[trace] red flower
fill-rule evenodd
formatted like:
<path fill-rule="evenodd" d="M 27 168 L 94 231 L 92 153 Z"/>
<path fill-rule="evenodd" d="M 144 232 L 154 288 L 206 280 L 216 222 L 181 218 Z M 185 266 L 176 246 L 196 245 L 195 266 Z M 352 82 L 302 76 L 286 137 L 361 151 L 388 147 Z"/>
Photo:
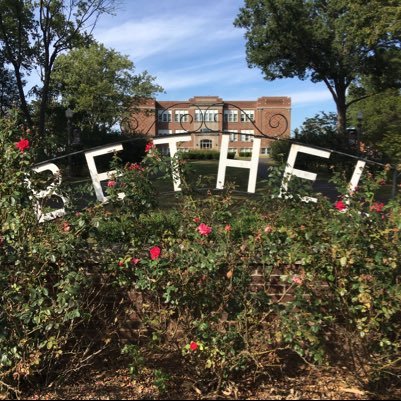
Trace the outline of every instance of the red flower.
<path fill-rule="evenodd" d="M 205 225 L 207 224 L 201 223 L 198 227 L 197 229 L 200 234 L 204 236 L 205 236 L 209 235 L 212 231 L 212 227 Z"/>
<path fill-rule="evenodd" d="M 199 346 L 196 342 L 192 341 L 190 344 L 190 350 L 195 351 L 197 350 Z"/>
<path fill-rule="evenodd" d="M 227 224 L 224 229 L 226 232 L 230 232 L 231 230 L 231 225 Z"/>
<path fill-rule="evenodd" d="M 264 230 L 265 234 L 266 232 L 267 234 L 272 232 L 273 231 L 273 227 L 272 229 L 271 225 L 267 225 Z"/>
<path fill-rule="evenodd" d="M 123 261 L 119 261 L 118 264 L 119 268 L 120 267 L 124 266 L 124 262 Z"/>
<path fill-rule="evenodd" d="M 111 181 L 108 181 L 107 186 L 110 188 L 115 187 L 116 183 L 117 182 L 113 180 L 109 180 Z"/>
<path fill-rule="evenodd" d="M 27 139 L 21 139 L 20 141 L 15 144 L 18 149 L 22 152 L 23 152 L 30 147 L 29 142 Z"/>
<path fill-rule="evenodd" d="M 152 260 L 157 260 L 159 257 L 161 253 L 161 249 L 157 246 L 155 246 L 151 248 L 149 252 Z"/>
<path fill-rule="evenodd" d="M 338 201 L 334 204 L 336 205 L 334 205 L 337 210 L 342 211 L 346 209 L 347 208 L 343 201 L 341 200 Z"/>
<path fill-rule="evenodd" d="M 375 202 L 372 206 L 371 204 L 370 211 L 374 211 L 378 213 L 381 213 L 382 212 L 384 207 L 384 203 Z"/>
<path fill-rule="evenodd" d="M 140 259 L 138 258 L 132 258 L 131 260 L 131 264 L 136 265 L 140 262 Z"/>
<path fill-rule="evenodd" d="M 198 217 L 196 217 L 192 220 L 196 223 L 199 223 L 200 222 L 200 218 Z"/>
<path fill-rule="evenodd" d="M 302 285 L 303 281 L 304 280 L 300 277 L 298 276 L 294 276 L 293 275 L 292 280 L 293 283 L 298 285 Z"/>
<path fill-rule="evenodd" d="M 68 222 L 64 221 L 63 224 L 63 228 L 61 229 L 65 232 L 69 232 L 71 228 Z"/>
<path fill-rule="evenodd" d="M 146 144 L 145 151 L 147 153 L 156 146 L 154 144 L 153 142 L 149 142 Z"/>
<path fill-rule="evenodd" d="M 128 168 L 130 171 L 135 170 L 140 171 L 144 171 L 144 168 L 138 163 L 132 163 L 128 165 Z"/>

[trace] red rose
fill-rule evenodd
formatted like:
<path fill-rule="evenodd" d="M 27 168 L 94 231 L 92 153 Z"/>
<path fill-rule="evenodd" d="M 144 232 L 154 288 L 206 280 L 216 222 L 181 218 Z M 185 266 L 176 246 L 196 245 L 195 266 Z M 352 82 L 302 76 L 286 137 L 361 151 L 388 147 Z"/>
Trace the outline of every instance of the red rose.
<path fill-rule="evenodd" d="M 22 152 L 23 152 L 27 149 L 29 149 L 29 141 L 26 139 L 21 139 L 20 141 L 15 144 L 18 149 Z"/>
<path fill-rule="evenodd" d="M 231 230 L 231 225 L 227 224 L 224 229 L 226 232 L 230 232 Z"/>
<path fill-rule="evenodd" d="M 111 181 L 108 181 L 107 186 L 110 188 L 115 187 L 116 183 L 117 182 L 113 180 L 109 180 Z"/>
<path fill-rule="evenodd" d="M 149 252 L 152 260 L 157 260 L 159 257 L 161 253 L 161 249 L 157 246 L 155 246 L 151 248 Z"/>
<path fill-rule="evenodd" d="M 136 258 L 132 258 L 131 260 L 131 264 L 136 265 L 140 262 L 140 259 Z"/>
<path fill-rule="evenodd" d="M 209 235 L 212 231 L 212 227 L 205 225 L 207 224 L 201 223 L 198 227 L 197 229 L 200 234 L 204 236 L 205 236 Z"/>
<path fill-rule="evenodd" d="M 190 344 L 190 350 L 195 351 L 197 350 L 199 346 L 198 345 L 197 343 L 192 341 Z"/>
<path fill-rule="evenodd" d="M 337 210 L 342 211 L 346 209 L 347 208 L 343 201 L 341 200 L 338 201 L 334 204 L 336 205 L 334 205 Z"/>
<path fill-rule="evenodd" d="M 378 213 L 381 213 L 382 212 L 384 207 L 384 203 L 382 203 L 376 202 L 372 204 L 370 208 L 370 211 L 374 211 Z"/>
<path fill-rule="evenodd" d="M 153 149 L 155 145 L 154 144 L 153 142 L 149 142 L 146 144 L 145 151 L 147 153 L 152 149 Z"/>

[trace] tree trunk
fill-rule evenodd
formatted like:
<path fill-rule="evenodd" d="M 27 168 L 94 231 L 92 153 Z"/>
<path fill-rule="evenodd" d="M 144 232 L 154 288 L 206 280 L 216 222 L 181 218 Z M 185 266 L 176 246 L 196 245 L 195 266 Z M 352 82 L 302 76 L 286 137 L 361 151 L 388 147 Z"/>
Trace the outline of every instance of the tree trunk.
<path fill-rule="evenodd" d="M 42 90 L 42 96 L 40 104 L 39 119 L 38 137 L 40 138 L 44 138 L 45 136 L 46 122 L 46 112 L 48 104 L 49 87 L 50 81 L 50 77 L 46 75 Z"/>
<path fill-rule="evenodd" d="M 346 89 L 344 85 L 337 84 L 336 86 L 337 100 L 336 98 L 337 116 L 337 130 L 340 136 L 345 136 L 346 134 L 347 123 L 346 116 L 347 107 L 346 102 Z"/>
<path fill-rule="evenodd" d="M 33 128 L 33 124 L 31 115 L 27 104 L 25 95 L 23 82 L 21 76 L 19 69 L 16 65 L 13 65 L 14 67 L 15 74 L 18 91 L 21 105 L 21 109 L 23 113 L 26 120 L 27 124 L 31 129 Z"/>

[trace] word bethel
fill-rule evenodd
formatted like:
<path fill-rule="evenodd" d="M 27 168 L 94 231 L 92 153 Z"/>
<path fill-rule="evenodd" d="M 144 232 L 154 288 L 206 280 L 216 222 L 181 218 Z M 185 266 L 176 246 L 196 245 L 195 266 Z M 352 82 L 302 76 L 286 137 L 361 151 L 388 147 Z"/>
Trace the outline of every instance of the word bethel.
<path fill-rule="evenodd" d="M 254 138 L 252 152 L 252 156 L 250 160 L 234 160 L 228 158 L 229 135 L 223 135 L 222 139 L 218 169 L 216 189 L 224 189 L 226 171 L 227 167 L 232 167 L 249 169 L 248 187 L 247 189 L 248 193 L 255 193 L 261 143 L 261 138 Z M 302 153 L 324 158 L 330 158 L 331 152 L 297 144 L 292 144 L 285 169 L 280 191 L 281 194 L 287 192 L 289 179 L 293 176 L 312 181 L 316 180 L 317 174 L 294 168 L 298 153 Z M 95 158 L 103 155 L 117 152 L 123 150 L 122 144 L 113 144 L 98 149 L 85 152 L 85 156 L 96 196 L 98 201 L 103 202 L 107 202 L 108 198 L 104 195 L 101 182 L 116 176 L 116 170 L 99 173 L 96 166 Z M 57 187 L 60 183 L 61 177 L 59 168 L 54 163 L 46 163 L 34 168 L 35 172 L 51 171 L 53 175 L 58 176 L 58 182 L 49 186 L 45 190 L 33 192 L 36 199 L 35 211 L 38 218 L 39 222 L 49 221 L 67 214 L 64 207 L 43 214 L 43 212 L 38 200 L 53 195 L 57 196 L 62 200 L 64 206 L 69 200 L 61 195 L 57 194 Z M 177 144 L 180 142 L 191 141 L 191 136 L 181 136 L 177 137 L 171 136 L 167 138 L 156 138 L 152 141 L 155 145 L 166 144 L 169 146 L 170 155 L 173 162 L 177 150 Z M 358 159 L 349 186 L 350 193 L 356 189 L 366 163 Z M 172 179 L 175 192 L 181 190 L 181 182 L 179 174 L 175 171 L 173 171 Z M 317 198 L 305 197 L 301 200 L 308 202 L 316 202 Z M 124 199 L 125 195 L 122 191 L 118 195 L 120 199 Z"/>

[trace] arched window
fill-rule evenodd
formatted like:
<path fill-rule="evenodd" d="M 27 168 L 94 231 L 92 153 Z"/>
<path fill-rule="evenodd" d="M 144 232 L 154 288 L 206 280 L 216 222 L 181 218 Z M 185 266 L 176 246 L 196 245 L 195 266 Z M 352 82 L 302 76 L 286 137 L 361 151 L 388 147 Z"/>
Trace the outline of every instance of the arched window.
<path fill-rule="evenodd" d="M 208 139 L 202 139 L 200 142 L 200 148 L 203 149 L 211 149 L 212 147 L 212 140 Z"/>

